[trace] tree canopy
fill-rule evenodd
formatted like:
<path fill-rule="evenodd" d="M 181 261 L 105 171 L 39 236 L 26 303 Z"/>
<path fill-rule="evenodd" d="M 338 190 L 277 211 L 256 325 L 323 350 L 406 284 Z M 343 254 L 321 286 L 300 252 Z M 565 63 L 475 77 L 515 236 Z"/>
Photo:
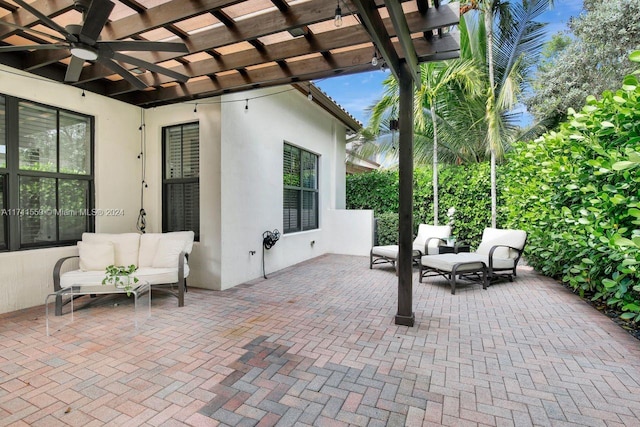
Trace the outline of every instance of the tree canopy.
<path fill-rule="evenodd" d="M 547 44 L 542 61 L 532 81 L 532 93 L 525 101 L 526 106 L 538 121 L 547 120 L 550 128 L 565 118 L 569 108 L 580 109 L 588 95 L 616 89 L 623 78 L 635 69 L 628 57 L 629 53 L 640 46 L 640 26 L 637 21 L 640 14 L 640 0 L 611 0 L 606 2 L 590 0 L 584 0 L 584 12 L 569 22 L 570 30 L 568 34 L 558 34 Z"/>

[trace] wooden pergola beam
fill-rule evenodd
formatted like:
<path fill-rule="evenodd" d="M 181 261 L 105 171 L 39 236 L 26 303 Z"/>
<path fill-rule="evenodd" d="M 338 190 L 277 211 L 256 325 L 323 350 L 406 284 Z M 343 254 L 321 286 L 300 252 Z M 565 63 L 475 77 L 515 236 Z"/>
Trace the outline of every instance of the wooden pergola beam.
<path fill-rule="evenodd" d="M 44 14 L 50 17 L 54 17 L 72 9 L 74 4 L 73 0 L 38 0 L 30 4 L 36 9 L 40 11 Z M 2 21 L 4 21 L 26 27 L 28 27 L 36 24 L 40 22 L 35 16 L 26 10 L 19 7 L 18 9 L 2 18 Z M 16 30 L 10 27 L 0 25 L 0 39 L 16 32 Z"/>
<path fill-rule="evenodd" d="M 385 4 L 397 36 L 404 53 L 404 57 L 408 70 L 411 74 L 414 81 L 415 86 L 419 88 L 421 85 L 420 69 L 417 57 L 409 29 L 402 6 L 401 4 L 393 0 L 385 0 Z"/>
<path fill-rule="evenodd" d="M 358 11 L 359 15 L 377 50 L 382 56 L 394 76 L 399 80 L 400 70 L 400 62 L 399 57 L 391 42 L 389 34 L 386 29 L 375 3 L 369 0 L 352 0 Z"/>

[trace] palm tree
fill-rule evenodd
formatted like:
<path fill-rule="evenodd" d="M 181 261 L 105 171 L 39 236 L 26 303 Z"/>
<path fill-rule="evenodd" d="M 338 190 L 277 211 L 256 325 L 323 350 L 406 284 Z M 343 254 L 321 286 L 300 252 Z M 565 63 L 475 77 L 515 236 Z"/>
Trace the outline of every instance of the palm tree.
<path fill-rule="evenodd" d="M 425 130 L 429 129 L 429 123 L 432 136 L 433 146 L 431 153 L 433 166 L 434 216 L 434 224 L 438 225 L 438 121 L 438 103 L 442 104 L 446 110 L 446 101 L 453 99 L 448 93 L 455 92 L 460 92 L 473 97 L 477 92 L 479 78 L 477 69 L 471 60 L 454 60 L 454 61 L 432 62 L 421 64 L 421 87 L 416 89 L 416 93 L 414 97 L 414 131 L 418 137 L 416 141 L 424 141 Z M 378 130 L 382 127 L 387 127 L 390 120 L 398 116 L 399 96 L 399 86 L 396 79 L 391 75 L 384 81 L 385 91 L 382 98 L 374 105 L 368 128 Z"/>
<path fill-rule="evenodd" d="M 544 24 L 533 21 L 553 4 L 553 0 L 523 0 L 513 3 L 503 0 L 473 0 L 460 8 L 462 13 L 472 9 L 479 10 L 484 26 L 483 31 L 476 32 L 480 37 L 484 37 L 486 48 L 482 49 L 474 40 L 467 41 L 469 48 L 466 52 L 461 49 L 461 54 L 471 54 L 487 70 L 488 80 L 485 115 L 486 123 L 486 142 L 490 152 L 491 170 L 491 193 L 492 207 L 491 215 L 492 227 L 496 227 L 497 217 L 496 162 L 503 154 L 506 145 L 510 143 L 514 134 L 513 123 L 508 120 L 508 114 L 517 104 L 518 96 L 524 89 L 524 77 L 540 55 L 545 35 Z M 464 21 L 469 28 L 469 22 L 465 15 Z M 465 33 L 471 36 L 473 30 Z"/>

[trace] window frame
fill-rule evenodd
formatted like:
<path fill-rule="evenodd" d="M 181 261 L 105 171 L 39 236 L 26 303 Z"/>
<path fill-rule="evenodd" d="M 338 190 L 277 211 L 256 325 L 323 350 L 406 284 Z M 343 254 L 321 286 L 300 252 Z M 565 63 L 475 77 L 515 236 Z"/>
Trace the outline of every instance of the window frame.
<path fill-rule="evenodd" d="M 162 151 L 162 232 L 181 231 L 186 230 L 169 230 L 169 222 L 168 189 L 172 185 L 198 184 L 198 195 L 200 194 L 199 190 L 200 178 L 199 169 L 197 177 L 181 178 L 167 178 L 166 171 L 167 160 L 166 139 L 167 131 L 172 128 L 183 128 L 187 126 L 198 125 L 198 135 L 200 135 L 200 125 L 199 121 L 195 121 L 165 126 L 161 127 Z M 198 200 L 198 229 L 194 231 L 194 241 L 199 241 L 200 233 L 200 204 Z M 184 138 L 181 137 L 181 153 L 184 153 Z M 198 140 L 198 163 L 200 159 L 200 145 Z"/>
<path fill-rule="evenodd" d="M 316 230 L 320 228 L 320 171 L 320 155 L 285 141 L 282 148 L 283 164 L 282 170 L 283 188 L 283 202 L 282 206 L 283 212 L 283 234 L 292 234 L 307 231 Z M 299 186 L 289 185 L 285 184 L 284 173 L 285 162 L 284 158 L 287 147 L 298 151 L 300 162 L 300 169 Z M 286 200 L 286 190 L 298 191 L 297 222 L 298 226 L 294 228 L 286 228 L 284 222 L 284 212 Z M 314 178 L 315 184 L 314 188 L 305 187 L 303 160 L 304 154 L 312 156 L 315 161 L 315 176 Z M 305 194 L 312 194 L 315 202 L 315 211 L 314 219 L 315 225 L 310 227 L 305 227 L 303 223 L 303 218 Z"/>
<path fill-rule="evenodd" d="M 8 214 L 2 216 L 5 223 L 5 245 L 0 244 L 0 251 L 15 251 L 75 245 L 81 238 L 60 240 L 62 234 L 60 216 L 56 213 L 51 213 L 55 218 L 55 239 L 40 242 L 22 243 L 21 226 L 21 217 L 20 213 L 27 210 L 20 206 L 20 179 L 24 177 L 53 179 L 55 183 L 55 202 L 57 210 L 65 210 L 64 206 L 60 206 L 60 189 L 61 179 L 87 182 L 87 202 L 85 206 L 85 232 L 91 232 L 95 230 L 95 218 L 90 214 L 95 206 L 95 117 L 67 109 L 46 104 L 36 101 L 4 94 L 0 94 L 5 99 L 5 133 L 6 161 L 5 167 L 0 167 L 0 175 L 4 175 L 3 207 Z M 20 103 L 26 103 L 55 111 L 56 119 L 56 171 L 43 171 L 20 169 L 20 118 L 19 109 Z M 61 135 L 60 128 L 61 122 L 60 117 L 63 113 L 87 119 L 89 127 L 89 170 L 87 174 L 60 173 L 60 155 Z"/>

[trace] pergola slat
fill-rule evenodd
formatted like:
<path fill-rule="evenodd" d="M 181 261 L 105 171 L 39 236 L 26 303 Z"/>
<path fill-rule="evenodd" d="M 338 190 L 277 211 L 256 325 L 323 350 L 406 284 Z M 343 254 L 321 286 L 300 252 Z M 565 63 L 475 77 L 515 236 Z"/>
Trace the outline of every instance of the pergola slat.
<path fill-rule="evenodd" d="M 314 35 L 312 42 L 304 38 L 299 38 L 263 47 L 260 51 L 256 50 L 247 50 L 227 55 L 216 60 L 207 59 L 189 64 L 171 68 L 174 71 L 194 77 L 212 74 L 228 70 L 243 68 L 266 62 L 271 62 L 312 53 L 324 52 L 334 49 L 367 43 L 371 39 L 362 27 L 350 27 L 348 28 L 337 28 L 331 31 Z M 438 27 L 432 22 L 443 23 L 441 17 L 435 14 L 429 16 L 421 15 L 416 11 L 407 16 L 414 34 Z M 433 53 L 459 49 L 459 42 L 451 34 L 441 38 L 435 38 L 430 41 L 416 39 L 415 43 L 427 43 L 433 45 Z M 86 67 L 79 80 L 84 81 L 96 79 L 106 71 L 91 67 Z M 114 84 L 112 94 L 119 94 L 134 89 L 125 82 L 120 81 Z M 391 21 L 388 17 L 384 22 L 389 31 L 391 36 L 395 35 Z M 152 77 L 145 74 L 141 77 L 147 84 L 152 85 Z M 157 81 L 164 83 L 171 82 L 168 77 L 160 77 Z M 448 21 L 452 25 L 456 23 L 455 18 L 447 15 Z"/>
<path fill-rule="evenodd" d="M 126 102 L 142 106 L 151 105 L 158 105 L 169 102 L 175 98 L 183 101 L 222 94 L 228 92 L 244 90 L 257 86 L 264 87 L 284 84 L 300 80 L 314 80 L 339 74 L 343 75 L 376 70 L 370 63 L 371 47 L 365 47 L 332 55 L 330 63 L 322 56 L 298 61 L 288 62 L 286 71 L 278 64 L 246 71 L 244 77 L 237 73 L 219 76 L 212 80 L 208 79 L 203 79 L 178 85 L 139 92 L 133 92 L 114 97 Z M 437 57 L 431 46 L 426 43 L 421 43 L 416 45 L 418 57 L 421 62 L 426 62 Z M 455 38 L 451 37 L 449 45 L 455 44 Z M 399 43 L 395 46 L 399 49 Z"/>

